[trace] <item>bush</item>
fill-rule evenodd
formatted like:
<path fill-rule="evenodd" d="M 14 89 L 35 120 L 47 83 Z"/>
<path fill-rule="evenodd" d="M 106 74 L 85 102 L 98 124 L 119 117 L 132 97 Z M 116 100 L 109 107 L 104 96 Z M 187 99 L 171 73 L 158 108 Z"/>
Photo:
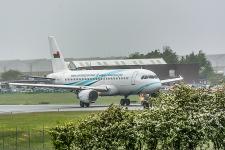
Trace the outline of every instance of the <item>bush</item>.
<path fill-rule="evenodd" d="M 60 126 L 59 124 L 57 127 L 51 129 L 49 132 L 51 136 L 53 143 L 54 146 L 56 150 L 69 150 L 73 149 L 73 143 L 75 139 L 74 130 L 75 132 L 76 128 L 74 124 L 75 123 L 70 122 L 69 123 L 65 123 L 65 124 Z"/>
<path fill-rule="evenodd" d="M 80 149 L 118 149 L 118 147 L 125 149 L 135 148 L 136 139 L 136 134 L 134 129 L 135 125 L 134 119 L 135 115 L 135 114 L 124 109 L 120 107 L 114 106 L 112 105 L 109 109 L 96 115 L 91 116 L 81 122 L 77 127 L 78 127 L 76 131 L 75 130 L 76 139 L 74 142 L 75 146 Z"/>
<path fill-rule="evenodd" d="M 51 132 L 53 143 L 56 149 L 131 149 L 136 150 L 141 149 L 149 149 L 153 150 L 158 149 L 167 149 L 178 150 L 182 149 L 193 150 L 197 148 L 206 148 L 208 143 L 213 143 L 214 149 L 225 149 L 225 94 L 224 89 L 212 92 L 207 90 L 200 89 L 196 89 L 183 85 L 178 85 L 169 93 L 162 93 L 157 97 L 153 98 L 153 108 L 148 110 L 138 111 L 129 111 L 126 109 L 112 105 L 105 111 L 92 115 L 76 124 L 69 123 L 52 129 Z"/>

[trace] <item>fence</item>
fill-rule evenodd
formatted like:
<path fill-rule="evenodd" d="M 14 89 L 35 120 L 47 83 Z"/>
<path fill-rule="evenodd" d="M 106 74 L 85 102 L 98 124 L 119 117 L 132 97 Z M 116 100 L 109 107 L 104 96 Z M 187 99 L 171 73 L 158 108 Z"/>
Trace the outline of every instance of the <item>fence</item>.
<path fill-rule="evenodd" d="M 44 125 L 43 128 L 39 130 L 35 129 L 29 129 L 15 128 L 4 130 L 6 129 L 1 129 L 0 134 L 0 150 L 52 150 L 54 149 L 50 139 L 50 135 L 48 133 L 48 129 L 45 129 Z"/>

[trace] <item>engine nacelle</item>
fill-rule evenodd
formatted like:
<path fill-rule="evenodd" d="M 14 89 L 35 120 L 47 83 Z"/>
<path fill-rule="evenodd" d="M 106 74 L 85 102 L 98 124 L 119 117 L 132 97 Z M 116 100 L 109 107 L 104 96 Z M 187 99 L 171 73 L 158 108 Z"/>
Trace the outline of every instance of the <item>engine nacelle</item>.
<path fill-rule="evenodd" d="M 78 93 L 78 97 L 80 101 L 87 103 L 95 102 L 97 100 L 98 96 L 98 92 L 94 90 L 90 89 L 91 90 L 83 90 Z"/>

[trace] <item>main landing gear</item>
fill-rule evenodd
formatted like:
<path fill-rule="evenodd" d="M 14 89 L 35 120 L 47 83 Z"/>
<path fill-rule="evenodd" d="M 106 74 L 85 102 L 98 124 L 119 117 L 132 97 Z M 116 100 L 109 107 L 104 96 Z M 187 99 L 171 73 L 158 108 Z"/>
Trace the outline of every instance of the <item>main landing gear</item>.
<path fill-rule="evenodd" d="M 126 98 L 128 97 L 126 95 L 125 98 L 120 100 L 120 105 L 122 106 L 126 106 L 124 105 L 129 106 L 130 104 L 130 99 Z"/>
<path fill-rule="evenodd" d="M 90 105 L 90 103 L 87 103 L 80 101 L 80 107 L 89 107 Z"/>

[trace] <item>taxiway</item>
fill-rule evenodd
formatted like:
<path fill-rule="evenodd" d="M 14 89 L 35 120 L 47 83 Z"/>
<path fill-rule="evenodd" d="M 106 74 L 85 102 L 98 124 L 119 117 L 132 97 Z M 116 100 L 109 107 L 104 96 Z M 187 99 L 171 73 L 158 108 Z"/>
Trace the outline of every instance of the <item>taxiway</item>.
<path fill-rule="evenodd" d="M 41 112 L 53 112 L 74 111 L 101 111 L 106 109 L 110 106 L 106 105 L 91 105 L 90 107 L 86 108 L 82 108 L 78 105 L 0 105 L 0 114 L 7 114 L 24 113 Z M 143 106 L 135 104 L 134 104 L 127 107 L 129 110 L 142 110 L 143 108 Z"/>

